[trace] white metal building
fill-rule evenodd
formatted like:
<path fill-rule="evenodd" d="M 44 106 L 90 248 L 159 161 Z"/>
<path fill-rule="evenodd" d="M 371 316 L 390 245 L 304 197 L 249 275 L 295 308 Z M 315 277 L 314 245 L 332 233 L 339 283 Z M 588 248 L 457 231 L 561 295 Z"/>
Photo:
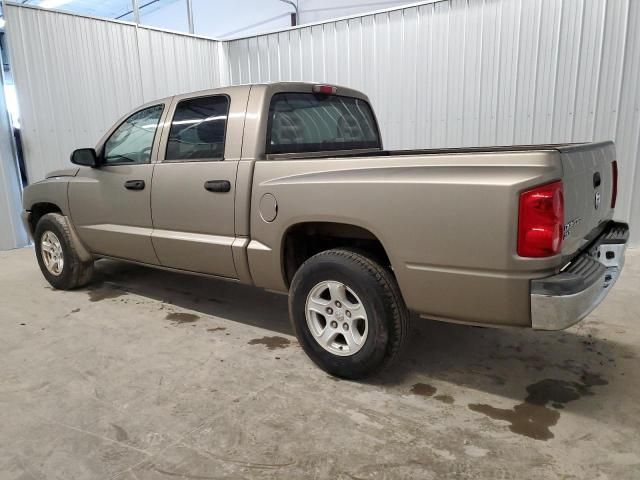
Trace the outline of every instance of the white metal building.
<path fill-rule="evenodd" d="M 48 171 L 68 165 L 69 152 L 78 147 L 92 146 L 117 118 L 141 103 L 163 96 L 229 84 L 286 80 L 329 82 L 351 86 L 369 95 L 377 112 L 386 148 L 409 148 L 575 142 L 612 139 L 616 142 L 621 175 L 617 217 L 632 224 L 632 244 L 640 244 L 640 173 L 638 166 L 640 126 L 640 2 L 629 0 L 433 0 L 396 8 L 227 41 L 165 31 L 125 22 L 93 18 L 7 3 L 5 7 L 10 54 L 21 112 L 22 131 L 29 181 L 39 181 Z M 0 249 L 22 246 L 27 241 L 18 219 L 20 191 L 8 140 L 4 138 L 1 145 Z"/>

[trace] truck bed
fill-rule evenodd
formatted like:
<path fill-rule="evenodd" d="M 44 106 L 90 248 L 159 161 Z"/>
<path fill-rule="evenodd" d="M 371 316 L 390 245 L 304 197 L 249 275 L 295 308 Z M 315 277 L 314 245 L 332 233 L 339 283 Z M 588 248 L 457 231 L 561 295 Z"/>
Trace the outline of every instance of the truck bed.
<path fill-rule="evenodd" d="M 252 241 L 248 253 L 255 283 L 276 290 L 286 290 L 286 285 L 274 281 L 272 273 L 278 266 L 263 245 L 279 250 L 282 234 L 299 220 L 344 222 L 363 228 L 379 238 L 388 255 L 409 308 L 434 318 L 488 324 L 530 324 L 529 303 L 517 299 L 528 298 L 530 280 L 556 274 L 598 236 L 612 217 L 611 199 L 613 187 L 611 162 L 616 158 L 612 142 L 583 144 L 529 145 L 434 149 L 299 153 L 270 155 L 255 165 L 252 203 L 257 210 L 262 194 L 270 193 L 278 199 L 278 217 L 267 225 L 257 216 L 252 216 Z M 564 186 L 564 240 L 560 254 L 544 258 L 527 258 L 517 255 L 518 199 L 523 191 L 562 179 Z M 594 208 L 594 193 L 599 193 L 600 205 Z M 600 183 L 594 188 L 596 173 Z"/>

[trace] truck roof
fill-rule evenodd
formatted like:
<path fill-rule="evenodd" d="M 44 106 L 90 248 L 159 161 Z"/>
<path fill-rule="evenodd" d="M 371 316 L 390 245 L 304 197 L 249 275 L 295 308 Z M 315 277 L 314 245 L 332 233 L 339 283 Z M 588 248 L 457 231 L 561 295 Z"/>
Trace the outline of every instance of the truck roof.
<path fill-rule="evenodd" d="M 207 89 L 181 93 L 157 99 L 147 102 L 143 105 L 151 105 L 155 103 L 167 101 L 176 96 L 192 96 L 196 97 L 201 96 L 214 95 L 221 92 L 230 93 L 234 90 L 243 89 L 249 87 L 254 88 L 256 87 L 274 91 L 290 91 L 297 92 L 312 91 L 313 86 L 318 85 L 327 85 L 336 88 L 336 95 L 340 95 L 360 98 L 369 101 L 367 96 L 361 92 L 344 86 L 322 82 L 280 81 L 282 82 L 263 82 L 238 84 L 227 86 L 223 86 Z"/>

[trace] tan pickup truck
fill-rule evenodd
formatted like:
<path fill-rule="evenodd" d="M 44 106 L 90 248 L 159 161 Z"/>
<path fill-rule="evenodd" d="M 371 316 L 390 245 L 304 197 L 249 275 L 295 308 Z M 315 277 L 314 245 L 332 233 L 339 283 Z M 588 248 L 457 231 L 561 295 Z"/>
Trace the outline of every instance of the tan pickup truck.
<path fill-rule="evenodd" d="M 508 326 L 550 330 L 567 328 L 587 315 L 609 291 L 622 269 L 629 226 L 612 221 L 617 191 L 617 164 L 613 143 L 390 151 L 383 149 L 377 122 L 366 96 L 346 87 L 300 83 L 277 83 L 235 86 L 171 97 L 146 104 L 119 120 L 94 148 L 75 150 L 70 159 L 77 167 L 51 173 L 46 180 L 30 185 L 24 192 L 24 220 L 34 239 L 38 264 L 49 283 L 59 289 L 75 288 L 89 283 L 95 259 L 112 258 L 178 271 L 208 275 L 289 294 L 290 316 L 299 342 L 313 361 L 331 374 L 351 378 L 366 376 L 396 356 L 409 332 L 410 311 L 424 318 L 486 326 Z"/>

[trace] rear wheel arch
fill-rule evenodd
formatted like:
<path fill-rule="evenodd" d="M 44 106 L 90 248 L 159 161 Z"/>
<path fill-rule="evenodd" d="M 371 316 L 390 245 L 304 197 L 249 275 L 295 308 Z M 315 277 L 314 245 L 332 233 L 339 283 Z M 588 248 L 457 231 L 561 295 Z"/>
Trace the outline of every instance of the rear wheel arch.
<path fill-rule="evenodd" d="M 294 224 L 288 227 L 283 236 L 281 244 L 281 264 L 283 277 L 287 288 L 291 285 L 294 275 L 304 262 L 316 254 L 321 252 L 338 248 L 355 251 L 377 262 L 384 267 L 391 270 L 391 260 L 382 242 L 378 236 L 366 228 L 352 223 L 348 223 L 321 221 L 310 221 Z"/>

